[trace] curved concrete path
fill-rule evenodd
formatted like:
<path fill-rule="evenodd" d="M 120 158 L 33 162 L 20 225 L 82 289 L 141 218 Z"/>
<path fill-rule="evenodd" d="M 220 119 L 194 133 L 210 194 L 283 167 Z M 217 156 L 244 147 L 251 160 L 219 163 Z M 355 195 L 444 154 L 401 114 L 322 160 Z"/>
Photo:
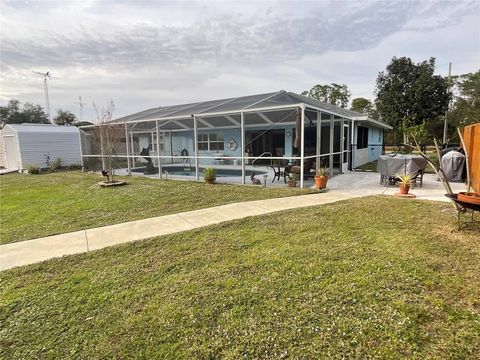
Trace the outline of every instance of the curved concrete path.
<path fill-rule="evenodd" d="M 399 190 L 395 187 L 386 188 L 378 184 L 379 174 L 365 173 L 350 173 L 337 176 L 329 181 L 329 191 L 322 193 L 235 203 L 146 219 L 40 238 L 0 246 L 0 270 L 4 270 L 14 267 L 40 262 L 51 258 L 97 250 L 110 246 L 180 232 L 237 219 L 291 209 L 326 204 L 348 199 L 372 195 L 390 195 Z M 440 184 L 432 181 L 425 179 L 423 188 L 418 188 L 413 191 L 418 199 L 442 201 L 448 201 Z M 464 184 L 454 184 L 461 185 L 460 191 L 464 189 Z"/>

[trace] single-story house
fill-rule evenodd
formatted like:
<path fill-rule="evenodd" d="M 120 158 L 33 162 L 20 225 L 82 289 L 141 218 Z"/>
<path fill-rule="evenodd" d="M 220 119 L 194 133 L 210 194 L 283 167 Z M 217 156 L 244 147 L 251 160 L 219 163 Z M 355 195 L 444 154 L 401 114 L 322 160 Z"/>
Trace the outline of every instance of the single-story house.
<path fill-rule="evenodd" d="M 198 180 L 202 167 L 228 165 L 237 169 L 237 173 L 245 184 L 246 166 L 263 163 L 288 162 L 301 166 L 300 183 L 303 187 L 304 176 L 312 167 L 327 166 L 332 176 L 367 162 L 376 160 L 382 151 L 384 129 L 392 129 L 389 125 L 360 113 L 325 103 L 287 91 L 278 92 L 154 108 L 112 120 L 114 124 L 124 127 L 124 135 L 116 155 L 126 166 L 128 173 L 138 170 L 136 165 L 148 158 L 139 154 L 148 154 L 159 174 L 169 163 L 191 169 L 191 176 Z M 83 127 L 82 153 L 84 162 L 92 162 L 102 156 L 92 140 L 92 127 Z"/>
<path fill-rule="evenodd" d="M 2 149 L 2 166 L 9 169 L 22 171 L 26 169 L 28 165 L 34 165 L 44 168 L 48 167 L 50 163 L 58 158 L 62 159 L 63 165 L 81 165 L 80 134 L 79 129 L 73 126 L 61 126 L 49 124 L 28 124 L 7 124 L 0 132 L 0 146 Z"/>

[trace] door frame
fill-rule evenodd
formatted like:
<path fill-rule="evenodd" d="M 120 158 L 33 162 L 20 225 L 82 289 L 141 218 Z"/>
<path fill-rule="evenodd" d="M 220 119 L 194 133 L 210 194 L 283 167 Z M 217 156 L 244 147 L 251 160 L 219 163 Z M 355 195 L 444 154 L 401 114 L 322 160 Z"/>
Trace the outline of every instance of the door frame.
<path fill-rule="evenodd" d="M 349 168 L 349 163 L 350 143 L 351 139 L 350 141 L 351 136 L 350 135 L 351 127 L 349 123 L 345 122 L 343 125 L 342 133 L 343 135 L 342 143 L 343 151 L 341 157 L 342 155 L 342 173 L 348 172 Z"/>
<path fill-rule="evenodd" d="M 19 158 L 18 146 L 15 135 L 3 135 L 2 137 L 2 141 L 3 143 L 6 169 L 20 169 Z M 13 140 L 13 145 L 15 154 L 15 158 L 16 162 L 15 166 L 11 166 L 9 159 L 9 157 L 5 140 L 7 138 L 12 138 Z"/>

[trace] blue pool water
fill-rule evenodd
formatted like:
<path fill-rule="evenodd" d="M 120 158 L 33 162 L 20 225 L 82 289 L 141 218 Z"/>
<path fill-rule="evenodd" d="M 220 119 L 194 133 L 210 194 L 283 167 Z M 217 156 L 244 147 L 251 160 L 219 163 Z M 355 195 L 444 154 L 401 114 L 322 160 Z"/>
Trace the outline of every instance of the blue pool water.
<path fill-rule="evenodd" d="M 195 169 L 193 166 L 190 171 L 186 170 L 180 166 L 162 166 L 162 173 L 168 172 L 168 175 L 193 176 L 195 176 Z M 241 169 L 228 169 L 216 168 L 216 177 L 241 177 Z M 132 172 L 144 173 L 145 168 L 143 167 L 132 168 Z M 253 170 L 246 170 L 244 174 L 249 178 L 252 174 Z M 255 170 L 255 174 L 258 176 L 266 174 L 266 171 L 259 171 Z M 203 173 L 204 167 L 199 167 L 200 175 Z M 158 169 L 159 168 L 155 167 L 155 173 L 159 174 L 158 173 Z"/>

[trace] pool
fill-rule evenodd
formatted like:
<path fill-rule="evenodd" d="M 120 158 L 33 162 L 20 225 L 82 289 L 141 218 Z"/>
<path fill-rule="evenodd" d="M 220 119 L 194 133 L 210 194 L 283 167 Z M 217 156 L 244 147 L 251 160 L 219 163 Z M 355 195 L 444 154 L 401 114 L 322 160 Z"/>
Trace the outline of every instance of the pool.
<path fill-rule="evenodd" d="M 162 173 L 168 172 L 168 175 L 191 176 L 195 176 L 195 169 L 193 166 L 190 171 L 185 169 L 181 166 L 170 166 L 162 166 Z M 215 168 L 216 172 L 216 177 L 241 177 L 241 169 L 231 169 Z M 250 177 L 254 171 L 257 176 L 263 175 L 268 173 L 267 172 L 258 170 L 245 170 L 245 176 Z M 130 171 L 143 174 L 145 171 L 145 167 L 138 167 L 133 169 Z M 203 172 L 206 167 L 199 167 L 200 176 Z M 154 174 L 158 174 L 158 169 L 156 166 L 154 169 Z"/>

